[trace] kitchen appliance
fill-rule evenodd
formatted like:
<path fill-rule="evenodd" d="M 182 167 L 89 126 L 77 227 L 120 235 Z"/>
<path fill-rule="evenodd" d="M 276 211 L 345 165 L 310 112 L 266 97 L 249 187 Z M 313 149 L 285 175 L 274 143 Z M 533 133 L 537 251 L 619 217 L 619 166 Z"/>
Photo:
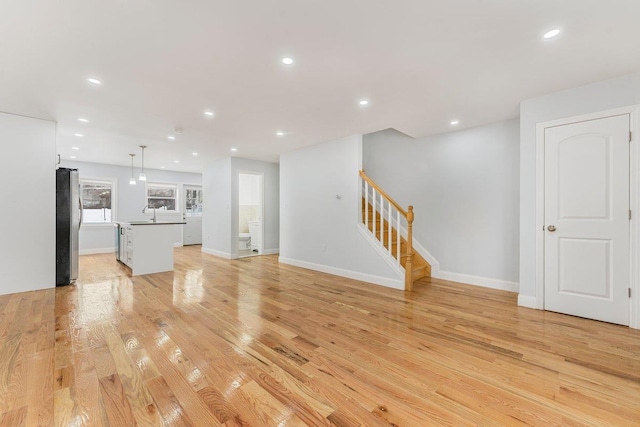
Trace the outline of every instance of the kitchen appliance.
<path fill-rule="evenodd" d="M 56 286 L 68 285 L 78 277 L 79 243 L 79 231 L 82 220 L 82 208 L 78 173 L 78 169 L 60 168 L 56 170 Z"/>

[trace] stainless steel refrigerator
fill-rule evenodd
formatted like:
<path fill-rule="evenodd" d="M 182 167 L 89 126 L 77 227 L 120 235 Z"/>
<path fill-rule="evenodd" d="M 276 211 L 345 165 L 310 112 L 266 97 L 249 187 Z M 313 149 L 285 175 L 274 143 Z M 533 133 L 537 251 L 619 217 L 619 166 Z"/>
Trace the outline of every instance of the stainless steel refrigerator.
<path fill-rule="evenodd" d="M 78 173 L 77 169 L 59 168 L 56 172 L 56 286 L 70 285 L 78 277 L 79 231 L 82 220 L 82 208 Z"/>

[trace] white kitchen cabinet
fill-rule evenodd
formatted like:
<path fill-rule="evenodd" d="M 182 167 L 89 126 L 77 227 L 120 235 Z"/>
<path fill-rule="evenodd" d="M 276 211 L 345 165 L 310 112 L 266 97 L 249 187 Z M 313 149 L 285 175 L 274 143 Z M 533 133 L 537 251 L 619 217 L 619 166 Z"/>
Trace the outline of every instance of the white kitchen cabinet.
<path fill-rule="evenodd" d="M 161 222 L 151 223 L 147 222 L 129 223 L 119 222 L 122 231 L 120 237 L 120 261 L 131 268 L 133 276 L 173 270 L 173 240 L 175 226 L 184 224 L 184 222 Z"/>

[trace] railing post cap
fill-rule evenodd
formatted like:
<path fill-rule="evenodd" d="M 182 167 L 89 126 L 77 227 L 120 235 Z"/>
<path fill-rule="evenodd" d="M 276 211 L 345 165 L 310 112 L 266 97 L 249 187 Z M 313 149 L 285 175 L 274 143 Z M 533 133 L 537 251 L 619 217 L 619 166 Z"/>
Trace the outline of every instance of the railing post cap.
<path fill-rule="evenodd" d="M 409 205 L 408 208 L 409 211 L 413 210 L 413 206 L 411 205 Z"/>

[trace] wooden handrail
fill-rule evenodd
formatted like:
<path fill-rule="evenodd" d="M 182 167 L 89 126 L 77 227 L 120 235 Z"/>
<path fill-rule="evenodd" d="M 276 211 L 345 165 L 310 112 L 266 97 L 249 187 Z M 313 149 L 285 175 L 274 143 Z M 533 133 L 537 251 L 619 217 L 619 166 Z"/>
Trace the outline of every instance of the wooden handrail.
<path fill-rule="evenodd" d="M 359 175 L 374 188 L 380 194 L 387 200 L 406 218 L 408 217 L 408 212 L 404 209 L 396 202 L 370 178 L 367 176 L 363 170 L 359 170 Z"/>

